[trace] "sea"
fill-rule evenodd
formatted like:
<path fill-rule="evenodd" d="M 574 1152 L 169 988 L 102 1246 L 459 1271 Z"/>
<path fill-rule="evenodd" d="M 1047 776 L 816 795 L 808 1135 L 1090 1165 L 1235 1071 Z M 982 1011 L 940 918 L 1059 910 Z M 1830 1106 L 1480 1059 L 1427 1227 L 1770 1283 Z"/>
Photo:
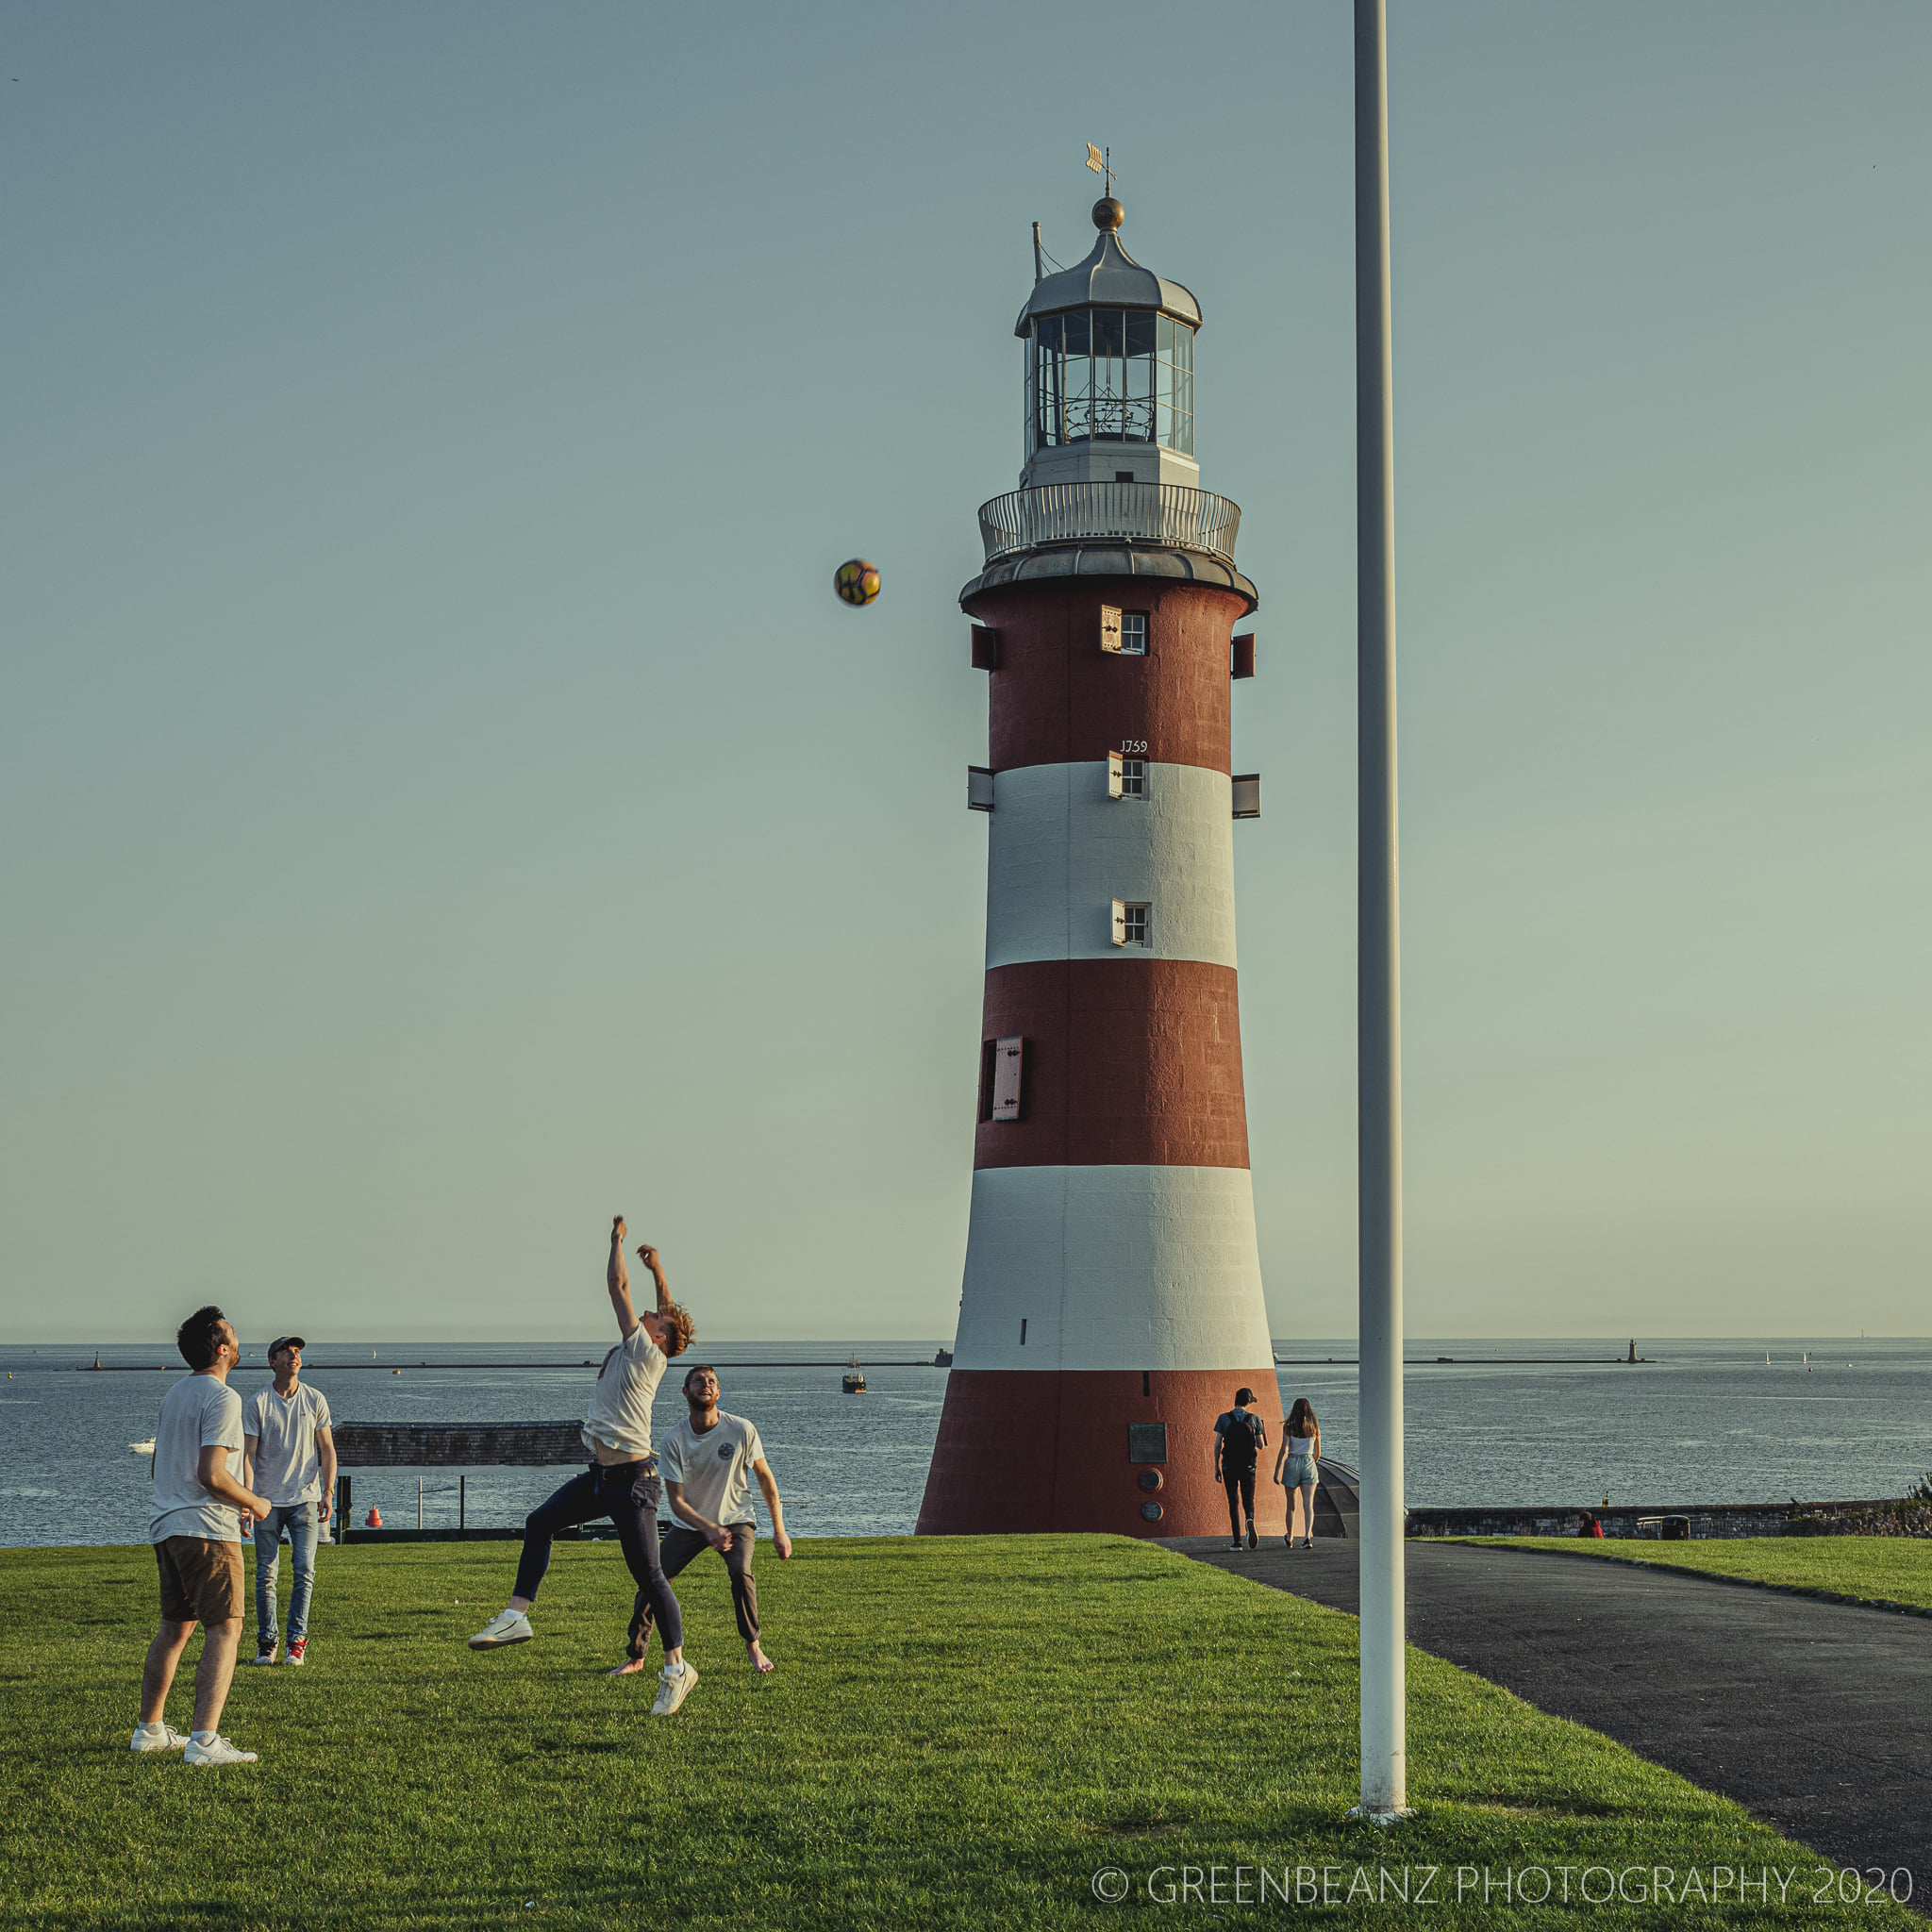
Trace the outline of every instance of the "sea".
<path fill-rule="evenodd" d="M 1410 1505 L 1687 1504 L 1895 1497 L 1932 1468 L 1932 1341 L 1922 1340 L 1636 1341 L 1604 1340 L 1409 1340 L 1405 1388 L 1406 1487 Z M 939 1341 L 717 1342 L 724 1407 L 757 1424 L 795 1535 L 887 1536 L 913 1530 L 943 1401 L 947 1371 L 933 1364 Z M 180 1371 L 168 1345 L 0 1345 L 0 1547 L 145 1541 L 150 1479 L 146 1453 L 163 1391 Z M 608 1341 L 594 1336 L 569 1344 L 316 1344 L 303 1372 L 341 1422 L 511 1422 L 579 1418 Z M 460 1474 L 469 1524 L 513 1525 L 565 1476 L 561 1470 L 353 1471 L 357 1520 L 374 1505 L 391 1527 L 456 1525 Z M 1306 1395 L 1319 1414 L 1325 1455 L 1357 1461 L 1357 1370 L 1352 1341 L 1276 1341 L 1283 1404 Z M 244 1400 L 269 1379 L 258 1356 L 230 1376 Z M 668 1377 L 654 1417 L 659 1434 L 685 1412 Z M 863 1365 L 865 1394 L 841 1392 L 847 1357 Z"/>

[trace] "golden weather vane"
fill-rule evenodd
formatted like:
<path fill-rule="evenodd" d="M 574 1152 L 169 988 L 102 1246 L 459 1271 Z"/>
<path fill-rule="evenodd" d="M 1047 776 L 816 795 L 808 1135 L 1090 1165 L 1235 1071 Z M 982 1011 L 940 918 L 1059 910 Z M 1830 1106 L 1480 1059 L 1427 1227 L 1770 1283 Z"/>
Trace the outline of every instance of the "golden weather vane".
<path fill-rule="evenodd" d="M 1087 146 L 1085 166 L 1091 171 L 1102 174 L 1105 181 L 1107 193 L 1111 197 L 1114 178 L 1110 166 L 1110 148 L 1098 147 L 1090 142 Z"/>

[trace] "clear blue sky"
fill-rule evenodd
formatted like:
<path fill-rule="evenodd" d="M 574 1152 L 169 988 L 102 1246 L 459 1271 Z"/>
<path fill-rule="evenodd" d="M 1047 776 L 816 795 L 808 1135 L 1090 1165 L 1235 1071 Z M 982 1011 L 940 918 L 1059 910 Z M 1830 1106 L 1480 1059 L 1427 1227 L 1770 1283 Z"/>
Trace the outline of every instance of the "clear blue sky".
<path fill-rule="evenodd" d="M 985 823 L 963 808 L 963 766 L 985 758 L 985 696 L 955 596 L 977 564 L 975 505 L 1015 484 L 1029 221 L 1063 262 L 1089 245 L 1084 142 L 1112 143 L 1133 253 L 1201 297 L 1198 449 L 1206 484 L 1242 504 L 1241 562 L 1261 589 L 1262 675 L 1237 693 L 1237 767 L 1264 773 L 1265 817 L 1239 828 L 1243 1028 L 1262 1258 L 1277 1336 L 1345 1335 L 1354 1326 L 1352 249 L 1347 0 L 1185 9 L 1108 6 L 15 8 L 0 31 L 6 403 L 0 436 L 0 1330 L 12 1339 L 156 1336 L 211 1295 L 253 1336 L 578 1336 L 600 1325 L 603 1228 L 625 1208 L 712 1335 L 950 1336 L 963 1253 L 977 1053 Z M 1927 1122 L 1932 519 L 1931 10 L 1890 4 L 1397 5 L 1391 8 L 1410 1326 L 1415 1334 L 1924 1334 L 1932 1253 Z M 882 602 L 845 611 L 828 575 L 855 552 L 883 566 Z"/>

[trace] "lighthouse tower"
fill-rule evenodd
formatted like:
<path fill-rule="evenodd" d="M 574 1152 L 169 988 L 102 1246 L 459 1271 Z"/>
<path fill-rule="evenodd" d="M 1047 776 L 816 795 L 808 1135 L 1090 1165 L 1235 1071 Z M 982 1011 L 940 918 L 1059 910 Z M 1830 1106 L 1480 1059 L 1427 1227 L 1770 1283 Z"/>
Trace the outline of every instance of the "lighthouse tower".
<path fill-rule="evenodd" d="M 1282 1419 L 1258 1264 L 1239 1033 L 1232 854 L 1235 819 L 1258 812 L 1258 780 L 1231 774 L 1231 679 L 1253 674 L 1253 637 L 1233 635 L 1258 597 L 1233 562 L 1238 507 L 1200 488 L 1193 436 L 1193 341 L 1203 318 L 1191 291 L 1136 264 L 1118 240 L 1124 209 L 1110 194 L 1093 208 L 1097 242 L 1078 267 L 1038 279 L 1015 327 L 1025 345 L 1025 463 L 1019 489 L 980 508 L 987 565 L 962 591 L 976 665 L 990 673 L 991 768 L 971 773 L 968 800 L 990 815 L 986 974 L 971 1220 L 953 1367 L 918 1525 L 921 1533 L 1108 1531 L 1145 1536 L 1226 1533 L 1226 1503 L 1214 1475 L 1214 1422 L 1246 1385 L 1277 1444 Z M 1282 1533 L 1286 1492 L 1268 1482 L 1269 1452 L 1257 1489 L 1258 1526 Z"/>

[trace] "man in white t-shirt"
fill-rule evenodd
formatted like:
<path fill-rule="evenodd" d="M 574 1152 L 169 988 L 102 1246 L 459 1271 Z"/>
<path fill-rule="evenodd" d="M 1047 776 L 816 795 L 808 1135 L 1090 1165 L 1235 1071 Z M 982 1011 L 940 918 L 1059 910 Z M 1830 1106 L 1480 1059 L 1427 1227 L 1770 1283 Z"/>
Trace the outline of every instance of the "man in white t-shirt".
<path fill-rule="evenodd" d="M 241 1511 L 260 1517 L 271 1506 L 230 1474 L 230 1457 L 240 1458 L 243 1446 L 242 1404 L 225 1381 L 241 1354 L 235 1332 L 217 1307 L 207 1306 L 193 1312 L 177 1330 L 177 1347 L 192 1373 L 170 1389 L 162 1401 L 155 1439 L 149 1540 L 155 1550 L 159 1578 L 160 1626 L 148 1650 L 143 1672 L 141 1722 L 132 1734 L 131 1750 L 141 1754 L 185 1749 L 185 1761 L 201 1767 L 254 1762 L 258 1754 L 242 1751 L 218 1732 L 243 1625 L 243 1571 L 241 1554 Z M 164 1709 L 178 1663 L 198 1622 L 205 1628 L 204 1645 L 196 1671 L 192 1731 L 186 1739 L 164 1722 Z"/>
<path fill-rule="evenodd" d="M 257 1665 L 274 1665 L 277 1650 L 276 1592 L 280 1538 L 286 1528 L 291 1548 L 293 1576 L 287 1628 L 286 1664 L 298 1667 L 306 1662 L 308 1616 L 315 1574 L 315 1554 L 320 1525 L 328 1521 L 337 1466 L 328 1402 L 320 1391 L 300 1382 L 304 1339 L 282 1335 L 270 1345 L 269 1359 L 275 1382 L 251 1397 L 244 1413 L 244 1480 L 267 1496 L 273 1507 L 252 1532 L 256 1557 Z"/>
<path fill-rule="evenodd" d="M 658 1461 L 673 1510 L 682 1523 L 664 1539 L 663 1568 L 672 1579 L 708 1546 L 719 1549 L 729 1574 L 736 1621 L 754 1669 L 762 1673 L 775 1668 L 760 1647 L 756 1587 L 751 1569 L 757 1522 L 751 1500 L 751 1478 L 762 1492 L 773 1525 L 773 1544 L 781 1561 L 789 1560 L 792 1546 L 783 1520 L 781 1500 L 757 1428 L 749 1421 L 719 1409 L 720 1384 L 714 1368 L 702 1364 L 689 1369 L 682 1386 L 690 1415 L 665 1434 Z M 641 1660 L 649 1633 L 648 1614 L 641 1626 L 633 1624 L 631 1657 Z"/>
<path fill-rule="evenodd" d="M 614 1217 L 606 1283 L 622 1339 L 604 1359 L 583 1426 L 583 1439 L 591 1459 L 587 1472 L 567 1483 L 528 1517 L 516 1582 L 507 1608 L 468 1641 L 473 1649 L 487 1650 L 528 1641 L 534 1634 L 527 1615 L 548 1565 L 553 1538 L 562 1528 L 610 1516 L 637 1589 L 632 1627 L 658 1625 L 666 1656 L 652 1715 L 668 1716 L 676 1710 L 697 1680 L 696 1669 L 683 1657 L 681 1615 L 660 1560 L 657 1511 L 662 1495 L 658 1466 L 651 1445 L 652 1403 L 668 1359 L 683 1352 L 693 1334 L 691 1317 L 672 1297 L 656 1248 L 644 1243 L 637 1253 L 655 1279 L 657 1307 L 640 1316 L 633 1307 L 624 1253 L 625 1220 Z M 610 1674 L 628 1675 L 640 1667 L 634 1659 Z"/>

